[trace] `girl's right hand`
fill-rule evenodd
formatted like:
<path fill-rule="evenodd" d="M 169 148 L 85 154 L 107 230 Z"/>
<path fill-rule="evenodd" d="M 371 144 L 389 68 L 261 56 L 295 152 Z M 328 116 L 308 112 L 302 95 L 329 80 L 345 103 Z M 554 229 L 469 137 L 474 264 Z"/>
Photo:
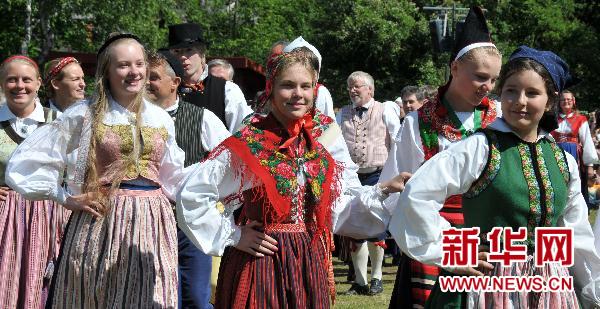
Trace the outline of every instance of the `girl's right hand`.
<path fill-rule="evenodd" d="M 85 211 L 89 213 L 98 218 L 102 217 L 102 215 L 105 211 L 105 207 L 99 202 L 98 195 L 94 193 L 86 193 L 82 194 L 68 197 L 62 206 L 74 212 L 77 211 Z"/>
<path fill-rule="evenodd" d="M 241 235 L 240 240 L 235 247 L 236 248 L 249 254 L 256 257 L 264 257 L 265 254 L 272 255 L 278 250 L 277 245 L 277 241 L 271 237 L 264 233 L 256 230 L 257 227 L 262 227 L 262 224 L 256 221 L 251 221 L 251 222 L 241 227 Z"/>

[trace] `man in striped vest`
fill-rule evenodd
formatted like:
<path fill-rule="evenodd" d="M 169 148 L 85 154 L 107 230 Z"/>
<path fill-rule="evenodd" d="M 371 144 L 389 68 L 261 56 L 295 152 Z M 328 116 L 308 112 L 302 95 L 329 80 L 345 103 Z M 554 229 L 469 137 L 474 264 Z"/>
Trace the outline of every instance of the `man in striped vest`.
<path fill-rule="evenodd" d="M 206 109 L 181 100 L 178 94 L 183 69 L 180 61 L 165 49 L 149 56 L 150 67 L 148 89 L 148 98 L 156 104 L 164 108 L 174 120 L 176 141 L 179 147 L 183 149 L 186 155 L 184 163 L 185 167 L 201 161 L 207 153 L 231 135 L 214 113 Z M 210 303 L 211 291 L 210 283 L 212 264 L 212 259 L 197 248 L 178 227 L 178 240 L 179 254 L 178 259 L 179 265 L 179 308 L 213 308 Z"/>
<path fill-rule="evenodd" d="M 341 128 L 352 159 L 359 166 L 358 175 L 362 185 L 374 185 L 378 183 L 382 168 L 386 161 L 390 145 L 390 137 L 400 129 L 400 120 L 394 109 L 393 102 L 386 104 L 381 103 L 374 100 L 374 81 L 372 76 L 366 72 L 356 71 L 347 78 L 348 91 L 352 104 L 344 106 L 337 115 L 336 119 Z M 375 239 L 363 240 L 353 240 L 353 249 L 351 254 L 355 272 L 355 281 L 347 294 L 365 294 L 376 295 L 383 291 L 381 277 L 386 233 Z M 371 258 L 371 277 L 370 286 L 367 285 L 367 265 L 369 257 Z"/>

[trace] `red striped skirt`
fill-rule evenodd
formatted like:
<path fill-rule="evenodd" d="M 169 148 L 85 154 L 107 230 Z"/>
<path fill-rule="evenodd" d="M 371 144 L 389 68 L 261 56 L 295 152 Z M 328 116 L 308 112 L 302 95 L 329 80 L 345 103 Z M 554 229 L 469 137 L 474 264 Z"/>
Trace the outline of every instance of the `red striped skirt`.
<path fill-rule="evenodd" d="M 266 231 L 267 234 L 278 241 L 278 251 L 273 255 L 260 258 L 252 256 L 233 247 L 227 248 L 222 258 L 217 286 L 215 308 L 330 308 L 327 271 L 325 260 L 325 250 L 321 242 L 311 243 L 312 237 L 308 232 L 300 230 L 295 232 L 275 231 Z"/>
<path fill-rule="evenodd" d="M 390 308 L 423 308 L 433 289 L 439 275 L 440 271 L 439 267 L 424 264 L 410 258 L 404 254 L 398 270 L 390 304 Z M 443 217 L 455 227 L 461 227 L 464 223 L 464 218 L 462 212 L 462 201 L 461 196 L 457 195 L 448 198 L 439 213 Z M 410 292 L 410 300 L 406 299 L 408 289 Z"/>
<path fill-rule="evenodd" d="M 62 235 L 71 212 L 51 201 L 32 201 L 24 199 L 20 194 L 11 190 L 8 195 L 6 201 L 0 202 L 0 308 L 43 308 L 49 281 L 45 276 L 48 264 L 58 257 Z"/>

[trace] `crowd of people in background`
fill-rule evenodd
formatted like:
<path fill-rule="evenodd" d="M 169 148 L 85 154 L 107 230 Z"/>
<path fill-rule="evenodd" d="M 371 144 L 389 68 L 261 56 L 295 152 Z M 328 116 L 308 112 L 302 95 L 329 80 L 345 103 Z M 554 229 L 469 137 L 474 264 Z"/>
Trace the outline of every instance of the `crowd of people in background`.
<path fill-rule="evenodd" d="M 387 253 L 397 269 L 390 308 L 440 308 L 444 307 L 567 308 L 600 304 L 600 237 L 594 237 L 587 213 L 600 205 L 600 110 L 583 115 L 577 108 L 575 93 L 568 89 L 577 83 L 563 59 L 551 52 L 520 46 L 502 67 L 502 55 L 492 41 L 480 7 L 471 8 L 449 62 L 451 78 L 445 85 L 405 85 L 394 100 L 378 100 L 373 72 L 356 70 L 347 77 L 347 98 L 333 98 L 326 86 L 318 82 L 323 60 L 318 49 L 303 38 L 274 42 L 266 63 L 266 89 L 247 99 L 235 81 L 234 67 L 224 59 L 206 60 L 208 45 L 200 25 L 193 23 L 171 25 L 166 48 L 149 51 L 135 34 L 115 33 L 108 37 L 97 52 L 97 68 L 91 97 L 85 98 L 86 83 L 81 65 L 73 56 L 50 60 L 42 71 L 31 58 L 19 54 L 5 59 L 0 66 L 1 91 L 0 126 L 0 308 L 140 307 L 145 308 L 328 308 L 336 298 L 332 261 L 333 255 L 348 265 L 349 295 L 377 295 L 383 292 L 382 270 Z M 573 267 L 534 268 L 532 257 L 507 267 L 486 262 L 486 251 L 477 254 L 477 267 L 443 267 L 440 238 L 445 228 L 477 226 L 486 232 L 498 224 L 528 228 L 566 226 L 575 230 Z M 487 293 L 444 292 L 437 281 L 438 276 L 570 275 L 576 278 L 578 292 L 537 293 L 526 291 Z M 600 234 L 600 221 L 596 221 L 594 231 Z"/>

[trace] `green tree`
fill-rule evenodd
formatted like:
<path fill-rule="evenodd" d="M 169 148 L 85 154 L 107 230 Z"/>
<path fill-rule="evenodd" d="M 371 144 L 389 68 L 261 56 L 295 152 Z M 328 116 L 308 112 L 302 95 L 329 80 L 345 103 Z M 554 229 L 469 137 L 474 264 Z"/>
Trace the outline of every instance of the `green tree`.
<path fill-rule="evenodd" d="M 353 71 L 362 70 L 373 75 L 376 85 L 376 98 L 380 100 L 396 98 L 404 85 L 424 83 L 439 84 L 444 70 L 439 70 L 440 64 L 436 62 L 431 53 L 431 41 L 428 30 L 427 21 L 419 8 L 409 1 L 357 0 L 359 1 L 341 0 L 339 1 L 318 1 L 323 13 L 313 23 L 318 30 L 312 38 L 324 56 L 322 74 L 322 80 L 332 92 L 336 106 L 344 105 L 348 100 L 346 89 L 346 77 Z"/>

